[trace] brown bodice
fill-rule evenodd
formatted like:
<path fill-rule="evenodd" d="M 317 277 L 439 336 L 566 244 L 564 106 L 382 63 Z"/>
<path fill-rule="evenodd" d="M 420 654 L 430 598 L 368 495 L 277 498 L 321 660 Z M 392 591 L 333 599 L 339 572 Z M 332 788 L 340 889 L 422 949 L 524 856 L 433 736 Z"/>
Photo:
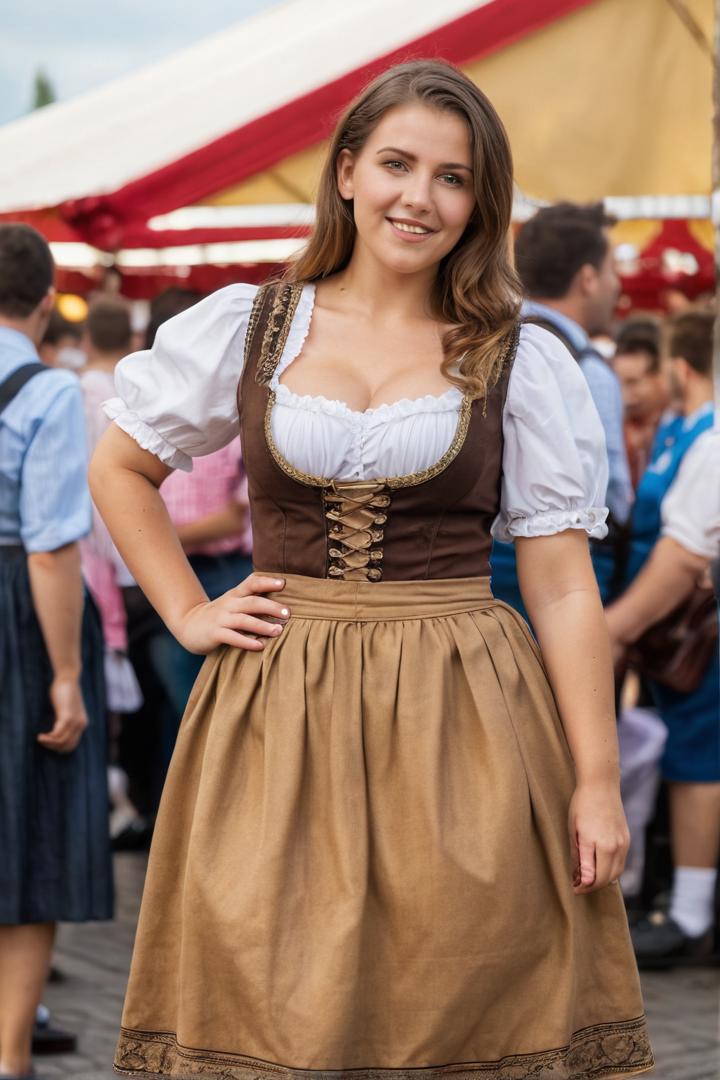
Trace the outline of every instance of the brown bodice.
<path fill-rule="evenodd" d="M 488 576 L 491 543 L 490 528 L 499 510 L 503 446 L 502 417 L 509 377 L 519 338 L 519 323 L 506 341 L 501 375 L 483 400 L 463 399 L 456 434 L 448 450 L 435 465 L 416 474 L 370 481 L 343 481 L 304 474 L 285 461 L 273 442 L 269 420 L 275 396 L 268 386 L 280 359 L 303 286 L 284 284 L 259 289 L 246 336 L 245 363 L 238 391 L 243 458 L 249 482 L 255 566 L 265 571 L 328 578 L 369 581 Z"/>

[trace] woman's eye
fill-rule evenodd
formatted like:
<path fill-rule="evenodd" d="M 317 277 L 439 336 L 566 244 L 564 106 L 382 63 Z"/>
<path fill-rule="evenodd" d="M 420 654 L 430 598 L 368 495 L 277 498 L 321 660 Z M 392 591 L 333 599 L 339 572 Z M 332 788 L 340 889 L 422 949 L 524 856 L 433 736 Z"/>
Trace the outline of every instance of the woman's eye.
<path fill-rule="evenodd" d="M 391 168 L 392 170 L 397 171 L 405 167 L 403 162 L 396 160 L 391 160 L 383 163 L 385 167 Z"/>
<path fill-rule="evenodd" d="M 444 174 L 439 178 L 444 181 L 448 182 L 450 186 L 460 186 L 463 184 L 463 180 L 455 174 Z"/>

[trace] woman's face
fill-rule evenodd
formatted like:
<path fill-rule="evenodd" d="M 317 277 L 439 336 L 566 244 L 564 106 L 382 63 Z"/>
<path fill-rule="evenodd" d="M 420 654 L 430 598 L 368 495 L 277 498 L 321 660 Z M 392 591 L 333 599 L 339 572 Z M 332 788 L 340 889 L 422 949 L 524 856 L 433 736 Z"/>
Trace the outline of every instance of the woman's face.
<path fill-rule="evenodd" d="M 455 246 L 465 230 L 476 203 L 473 176 L 470 133 L 466 122 L 457 114 L 414 103 L 392 108 L 379 122 L 358 154 L 345 150 L 339 156 L 337 174 L 339 191 L 343 198 L 353 200 L 357 247 L 359 243 L 383 265 L 399 273 L 417 273 L 435 267 Z"/>

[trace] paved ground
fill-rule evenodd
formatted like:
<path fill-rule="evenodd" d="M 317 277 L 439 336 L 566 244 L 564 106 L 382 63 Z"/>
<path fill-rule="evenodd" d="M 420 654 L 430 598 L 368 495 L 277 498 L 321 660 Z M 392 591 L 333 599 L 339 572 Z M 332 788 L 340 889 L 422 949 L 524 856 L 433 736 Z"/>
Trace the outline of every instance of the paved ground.
<path fill-rule="evenodd" d="M 46 1000 L 57 1022 L 80 1033 L 79 1054 L 37 1060 L 42 1076 L 49 1078 L 71 1077 L 75 1080 L 109 1080 L 113 1075 L 110 1066 L 120 1013 L 145 865 L 144 857 L 137 855 L 117 855 L 118 918 L 114 923 L 62 928 L 56 961 L 68 978 L 64 984 L 49 986 Z M 646 976 L 643 981 L 647 1009 L 658 1066 L 649 1076 L 654 1080 L 720 1080 L 720 968 L 677 971 Z"/>

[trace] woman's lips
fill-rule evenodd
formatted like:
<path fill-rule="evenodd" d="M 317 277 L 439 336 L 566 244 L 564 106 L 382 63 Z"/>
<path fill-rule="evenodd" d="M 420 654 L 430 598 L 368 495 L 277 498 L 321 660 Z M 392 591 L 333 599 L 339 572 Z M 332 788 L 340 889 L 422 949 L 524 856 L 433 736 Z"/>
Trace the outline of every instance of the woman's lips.
<path fill-rule="evenodd" d="M 389 218 L 386 218 L 393 231 L 394 235 L 407 242 L 420 242 L 425 240 L 434 234 L 434 230 L 427 229 L 423 226 L 412 224 Z M 423 229 L 423 231 L 414 231 L 417 229 Z"/>

